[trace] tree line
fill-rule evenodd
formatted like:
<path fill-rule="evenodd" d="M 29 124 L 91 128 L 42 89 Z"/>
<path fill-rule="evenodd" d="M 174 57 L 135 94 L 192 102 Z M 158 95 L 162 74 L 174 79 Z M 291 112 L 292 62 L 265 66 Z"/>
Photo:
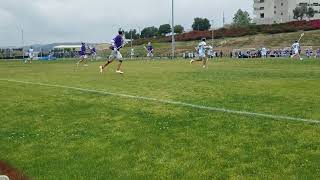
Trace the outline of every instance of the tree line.
<path fill-rule="evenodd" d="M 163 24 L 158 27 L 152 26 L 143 28 L 141 32 L 139 33 L 136 29 L 132 29 L 128 31 L 125 31 L 125 38 L 128 39 L 148 38 L 165 36 L 170 33 L 172 33 L 172 28 L 170 24 Z M 206 18 L 197 18 L 199 17 L 195 18 L 193 23 L 192 26 L 193 30 L 203 31 L 208 30 L 210 29 L 211 25 L 208 19 Z M 177 25 L 175 26 L 174 27 L 174 33 L 176 34 L 180 34 L 186 31 L 182 25 Z"/>

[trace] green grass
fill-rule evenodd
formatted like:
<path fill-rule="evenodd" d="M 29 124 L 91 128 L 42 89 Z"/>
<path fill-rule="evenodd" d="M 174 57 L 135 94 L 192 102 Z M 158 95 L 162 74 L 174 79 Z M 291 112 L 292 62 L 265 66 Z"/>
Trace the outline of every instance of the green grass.
<path fill-rule="evenodd" d="M 271 119 L 260 117 L 223 113 L 181 106 L 67 89 L 10 82 L 0 80 L 0 143 L 0 159 L 4 160 L 34 179 L 215 179 L 315 179 L 320 177 L 320 124 Z M 115 63 L 102 76 L 98 72 L 99 62 L 92 63 L 87 67 L 74 68 L 74 61 L 36 62 L 31 65 L 12 61 L 0 62 L 0 79 L 8 79 L 49 84 L 54 84 L 176 101 L 221 108 L 320 120 L 320 61 L 314 60 L 300 61 L 286 60 L 226 60 L 210 61 L 209 69 L 202 69 L 199 64 L 191 65 L 184 60 L 151 62 L 143 61 L 129 61 L 124 63 L 125 75 L 114 74 Z"/>

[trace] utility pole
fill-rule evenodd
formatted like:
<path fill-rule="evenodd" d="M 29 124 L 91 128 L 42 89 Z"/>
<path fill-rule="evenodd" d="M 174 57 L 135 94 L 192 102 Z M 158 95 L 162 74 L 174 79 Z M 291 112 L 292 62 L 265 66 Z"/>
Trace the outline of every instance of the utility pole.
<path fill-rule="evenodd" d="M 133 30 L 132 29 L 130 30 L 131 34 L 131 44 L 130 55 L 132 60 L 133 56 L 132 51 L 133 49 L 133 44 L 132 40 L 133 42 L 132 32 Z"/>
<path fill-rule="evenodd" d="M 172 0 L 172 58 L 176 57 L 175 56 L 175 41 L 174 26 L 174 0 Z"/>
<path fill-rule="evenodd" d="M 139 39 L 141 39 L 141 28 L 142 27 L 138 26 L 139 32 Z"/>
<path fill-rule="evenodd" d="M 225 25 L 225 15 L 223 10 L 223 28 Z"/>
<path fill-rule="evenodd" d="M 21 40 L 22 46 L 22 50 L 23 56 L 22 54 L 24 60 L 25 51 L 24 53 L 24 31 L 22 26 L 19 28 L 21 32 Z"/>

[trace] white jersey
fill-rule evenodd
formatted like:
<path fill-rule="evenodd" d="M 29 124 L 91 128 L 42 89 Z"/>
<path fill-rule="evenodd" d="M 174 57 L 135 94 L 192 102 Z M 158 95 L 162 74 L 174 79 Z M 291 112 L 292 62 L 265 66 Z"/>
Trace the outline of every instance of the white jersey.
<path fill-rule="evenodd" d="M 28 54 L 30 58 L 33 58 L 34 54 L 34 51 L 31 47 L 28 51 Z"/>
<path fill-rule="evenodd" d="M 262 56 L 266 56 L 267 54 L 267 49 L 266 48 L 262 48 L 261 51 Z"/>
<path fill-rule="evenodd" d="M 300 47 L 300 44 L 299 43 L 295 43 L 292 45 L 292 49 L 295 51 L 299 51 Z"/>
<path fill-rule="evenodd" d="M 198 48 L 199 56 L 201 57 L 205 57 L 207 45 L 206 42 L 203 41 L 199 43 Z"/>

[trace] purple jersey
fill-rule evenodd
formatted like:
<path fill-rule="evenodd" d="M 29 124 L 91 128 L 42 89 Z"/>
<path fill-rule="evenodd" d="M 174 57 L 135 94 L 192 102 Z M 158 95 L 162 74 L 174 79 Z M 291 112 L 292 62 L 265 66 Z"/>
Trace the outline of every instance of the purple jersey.
<path fill-rule="evenodd" d="M 123 43 L 123 39 L 121 35 L 117 35 L 113 40 L 114 40 L 114 48 L 117 48 L 115 49 L 120 50 L 122 47 Z"/>
<path fill-rule="evenodd" d="M 147 48 L 148 52 L 153 52 L 153 46 L 152 45 L 148 45 Z"/>
<path fill-rule="evenodd" d="M 91 52 L 94 53 L 96 53 L 96 49 L 94 48 L 92 48 Z"/>
<path fill-rule="evenodd" d="M 86 49 L 85 44 L 82 44 L 80 51 L 80 55 L 83 56 L 85 55 L 86 51 Z"/>

